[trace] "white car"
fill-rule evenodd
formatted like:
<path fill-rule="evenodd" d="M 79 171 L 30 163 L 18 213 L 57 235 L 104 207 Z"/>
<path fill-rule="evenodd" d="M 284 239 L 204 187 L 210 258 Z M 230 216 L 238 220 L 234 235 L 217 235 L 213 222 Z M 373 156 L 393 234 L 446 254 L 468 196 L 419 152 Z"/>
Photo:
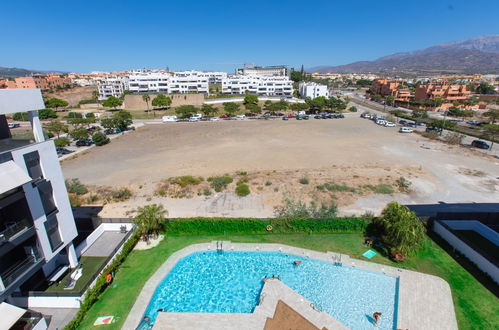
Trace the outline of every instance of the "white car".
<path fill-rule="evenodd" d="M 178 120 L 177 116 L 163 116 L 162 119 L 163 122 L 177 122 Z"/>
<path fill-rule="evenodd" d="M 190 117 L 189 120 L 189 122 L 198 122 L 201 120 L 199 118 L 195 117 Z"/>
<path fill-rule="evenodd" d="M 381 125 L 385 125 L 386 123 L 386 121 L 381 119 L 377 119 L 379 120 L 376 120 L 376 124 Z"/>
<path fill-rule="evenodd" d="M 245 120 L 246 118 L 246 116 L 244 115 L 239 115 L 234 119 L 239 120 Z"/>
<path fill-rule="evenodd" d="M 412 133 L 413 131 L 413 129 L 408 127 L 401 127 L 399 130 L 400 133 Z"/>
<path fill-rule="evenodd" d="M 221 121 L 221 119 L 217 117 L 213 117 L 209 120 L 212 121 Z"/>
<path fill-rule="evenodd" d="M 388 122 L 385 122 L 384 126 L 387 127 L 395 127 L 396 125 L 395 123 L 387 121 Z"/>

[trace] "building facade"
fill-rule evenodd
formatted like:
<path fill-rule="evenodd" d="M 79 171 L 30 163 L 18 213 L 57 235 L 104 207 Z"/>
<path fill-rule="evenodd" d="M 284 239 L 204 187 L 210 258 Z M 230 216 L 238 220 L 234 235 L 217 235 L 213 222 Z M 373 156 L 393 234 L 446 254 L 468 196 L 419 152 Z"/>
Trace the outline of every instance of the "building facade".
<path fill-rule="evenodd" d="M 291 75 L 291 67 L 282 65 L 280 66 L 274 66 L 258 67 L 260 66 L 239 68 L 235 70 L 235 74 L 238 75 L 256 76 L 265 77 L 275 76 L 290 77 Z"/>
<path fill-rule="evenodd" d="M 72 241 L 77 235 L 77 231 L 55 147 L 53 140 L 45 140 L 36 109 L 45 109 L 40 89 L 2 89 L 0 93 L 0 301 L 9 300 L 12 293 L 19 290 L 22 285 L 34 278 L 45 280 L 60 267 L 64 266 L 74 268 L 78 263 L 76 254 Z M 34 139 L 28 140 L 12 139 L 5 115 L 17 112 L 28 112 Z"/>
<path fill-rule="evenodd" d="M 299 93 L 302 98 L 311 98 L 313 99 L 317 97 L 329 97 L 329 93 L 328 86 L 316 83 L 310 82 L 301 82 L 299 85 Z"/>
<path fill-rule="evenodd" d="M 261 76 L 255 76 L 233 75 L 222 80 L 222 94 L 230 94 L 234 95 L 243 94 L 249 94 L 273 96 L 280 96 L 288 98 L 293 97 L 293 87 L 292 82 L 288 77 L 282 76 L 269 77 Z"/>
<path fill-rule="evenodd" d="M 379 79 L 375 79 L 370 87 L 370 91 L 371 95 L 380 95 L 384 97 L 392 97 L 396 101 L 406 102 L 413 99 L 413 95 L 408 87 L 401 82 L 397 80 Z"/>
<path fill-rule="evenodd" d="M 124 92 L 124 91 L 128 89 L 128 78 L 119 76 L 108 76 L 101 79 L 98 84 L 99 100 L 105 100 L 111 96 L 116 97 L 120 97 Z"/>
<path fill-rule="evenodd" d="M 446 103 L 452 103 L 458 101 L 462 101 L 468 99 L 472 92 L 467 89 L 466 85 L 437 84 L 428 84 L 426 85 L 420 85 L 416 87 L 415 96 L 415 100 L 419 101 L 441 99 Z"/>
<path fill-rule="evenodd" d="M 57 74 L 49 74 L 47 75 L 35 75 L 27 77 L 21 77 L 15 78 L 14 84 L 10 83 L 6 88 L 31 89 L 36 89 L 47 90 L 57 88 L 62 88 L 72 84 L 72 80 L 69 77 Z"/>

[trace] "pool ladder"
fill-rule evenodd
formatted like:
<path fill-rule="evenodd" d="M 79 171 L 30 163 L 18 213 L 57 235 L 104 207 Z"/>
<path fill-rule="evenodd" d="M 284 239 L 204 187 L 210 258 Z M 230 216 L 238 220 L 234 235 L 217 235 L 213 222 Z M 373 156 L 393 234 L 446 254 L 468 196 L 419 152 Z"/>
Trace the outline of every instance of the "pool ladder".
<path fill-rule="evenodd" d="M 337 255 L 332 255 L 331 257 L 335 265 L 341 266 L 342 264 L 341 258 L 341 254 Z"/>
<path fill-rule="evenodd" d="M 221 241 L 216 241 L 216 248 L 218 253 L 222 253 L 223 251 L 223 242 Z"/>

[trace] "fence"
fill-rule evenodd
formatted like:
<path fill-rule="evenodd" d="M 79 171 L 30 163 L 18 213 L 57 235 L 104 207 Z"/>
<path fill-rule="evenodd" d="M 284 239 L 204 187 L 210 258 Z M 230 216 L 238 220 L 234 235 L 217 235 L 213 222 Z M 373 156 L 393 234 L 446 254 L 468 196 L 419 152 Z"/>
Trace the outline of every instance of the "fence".
<path fill-rule="evenodd" d="M 452 233 L 452 230 L 474 230 L 478 228 L 480 234 L 483 232 L 494 239 L 490 242 L 497 244 L 499 239 L 499 235 L 479 222 L 477 221 L 451 221 L 439 220 L 434 222 L 433 226 L 433 230 L 452 246 L 472 262 L 481 270 L 490 276 L 495 282 L 499 284 L 499 268 L 481 254 L 464 242 L 462 240 Z"/>

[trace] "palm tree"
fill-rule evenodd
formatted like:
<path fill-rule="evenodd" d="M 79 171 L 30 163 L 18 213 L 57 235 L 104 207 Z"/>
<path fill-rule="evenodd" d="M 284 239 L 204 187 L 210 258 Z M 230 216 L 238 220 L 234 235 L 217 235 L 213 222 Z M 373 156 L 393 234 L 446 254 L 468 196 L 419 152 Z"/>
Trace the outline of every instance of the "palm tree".
<path fill-rule="evenodd" d="M 143 101 L 145 101 L 147 106 L 147 111 L 149 111 L 149 106 L 150 96 L 147 94 L 143 95 L 142 96 Z M 153 115 L 155 118 L 155 114 L 153 109 Z"/>
<path fill-rule="evenodd" d="M 137 226 L 138 235 L 148 242 L 149 235 L 154 234 L 156 237 L 163 228 L 164 221 L 165 215 L 168 215 L 168 211 L 164 209 L 162 205 L 153 204 L 151 205 L 147 205 L 143 207 L 139 207 L 136 211 L 138 213 L 133 221 Z"/>

